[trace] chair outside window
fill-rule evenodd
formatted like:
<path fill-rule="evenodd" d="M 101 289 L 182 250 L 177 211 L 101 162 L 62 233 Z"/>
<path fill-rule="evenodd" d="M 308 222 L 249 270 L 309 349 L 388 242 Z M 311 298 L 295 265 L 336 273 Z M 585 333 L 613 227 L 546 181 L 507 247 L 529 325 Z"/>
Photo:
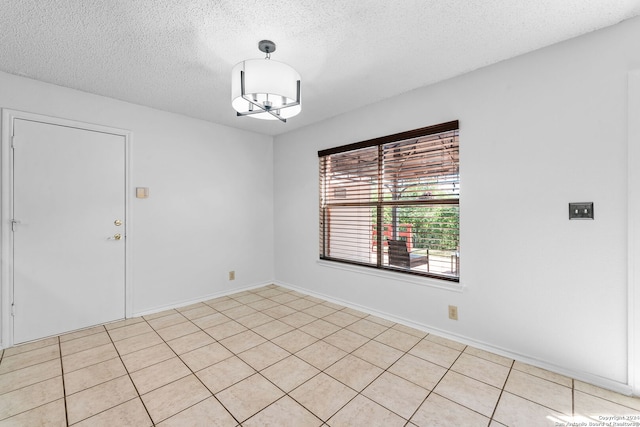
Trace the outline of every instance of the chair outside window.
<path fill-rule="evenodd" d="M 389 249 L 388 253 L 389 259 L 389 265 L 406 268 L 412 268 L 427 264 L 427 271 L 429 271 L 429 260 L 428 249 L 426 255 L 414 254 L 410 253 L 407 248 L 407 242 L 402 240 L 388 240 L 388 245 Z"/>

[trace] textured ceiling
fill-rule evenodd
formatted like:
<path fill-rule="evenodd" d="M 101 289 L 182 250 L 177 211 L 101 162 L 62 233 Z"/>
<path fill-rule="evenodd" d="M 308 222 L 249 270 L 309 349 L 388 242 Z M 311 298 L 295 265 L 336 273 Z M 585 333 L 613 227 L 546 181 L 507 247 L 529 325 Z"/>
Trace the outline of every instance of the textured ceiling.
<path fill-rule="evenodd" d="M 280 134 L 383 99 L 607 26 L 640 14 L 640 0 L 327 0 L 0 0 L 0 70 L 10 73 L 243 129 L 273 135 Z M 292 65 L 302 76 L 303 111 L 285 124 L 236 116 L 230 104 L 230 73 L 233 65 L 245 59 L 265 57 L 257 48 L 257 42 L 263 39 L 273 40 L 278 46 L 272 58 Z"/>

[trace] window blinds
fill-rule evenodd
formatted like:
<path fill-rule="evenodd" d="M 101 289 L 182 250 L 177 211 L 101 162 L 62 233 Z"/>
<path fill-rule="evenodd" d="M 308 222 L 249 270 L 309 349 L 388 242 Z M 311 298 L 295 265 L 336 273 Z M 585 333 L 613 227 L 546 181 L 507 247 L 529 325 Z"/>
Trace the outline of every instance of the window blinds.
<path fill-rule="evenodd" d="M 320 259 L 344 262 L 457 281 L 460 269 L 459 218 L 459 148 L 458 121 L 453 121 L 319 152 L 320 213 Z"/>

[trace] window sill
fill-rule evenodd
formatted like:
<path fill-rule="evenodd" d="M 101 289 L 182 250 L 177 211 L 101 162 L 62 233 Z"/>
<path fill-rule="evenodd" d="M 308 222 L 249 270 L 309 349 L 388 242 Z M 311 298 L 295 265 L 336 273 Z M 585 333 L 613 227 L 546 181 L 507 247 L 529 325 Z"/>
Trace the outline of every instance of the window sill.
<path fill-rule="evenodd" d="M 463 292 L 465 288 L 464 284 L 444 280 L 440 280 L 433 278 L 417 276 L 391 271 L 372 268 L 350 264 L 323 260 L 317 260 L 318 265 L 331 268 L 379 277 L 390 280 L 396 281 L 400 281 L 416 285 L 423 286 L 457 292 Z"/>

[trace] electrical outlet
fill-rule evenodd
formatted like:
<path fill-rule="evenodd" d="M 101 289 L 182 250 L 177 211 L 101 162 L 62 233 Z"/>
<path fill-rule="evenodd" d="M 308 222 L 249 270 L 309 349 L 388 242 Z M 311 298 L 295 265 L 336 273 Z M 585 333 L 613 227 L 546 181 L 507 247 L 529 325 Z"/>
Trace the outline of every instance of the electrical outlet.
<path fill-rule="evenodd" d="M 455 306 L 449 305 L 448 307 L 449 319 L 456 320 L 458 320 L 458 310 L 457 306 Z"/>
<path fill-rule="evenodd" d="M 235 280 L 235 271 L 229 271 L 228 276 L 228 280 Z"/>

